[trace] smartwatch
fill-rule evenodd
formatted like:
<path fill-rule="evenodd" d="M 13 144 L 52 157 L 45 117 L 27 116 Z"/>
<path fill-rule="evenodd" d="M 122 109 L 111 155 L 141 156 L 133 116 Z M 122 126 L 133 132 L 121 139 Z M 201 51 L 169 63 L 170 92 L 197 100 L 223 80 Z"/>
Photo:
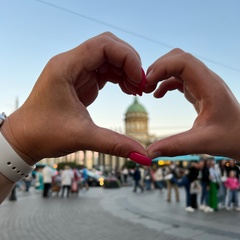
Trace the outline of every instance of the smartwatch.
<path fill-rule="evenodd" d="M 35 169 L 35 165 L 33 166 L 28 165 L 15 151 L 7 141 L 4 137 L 0 131 L 0 173 L 1 173 L 8 179 L 14 183 L 26 177 Z M 7 117 L 5 113 L 1 113 L 3 114 L 0 114 L 0 129 L 3 124 L 6 118 Z"/>

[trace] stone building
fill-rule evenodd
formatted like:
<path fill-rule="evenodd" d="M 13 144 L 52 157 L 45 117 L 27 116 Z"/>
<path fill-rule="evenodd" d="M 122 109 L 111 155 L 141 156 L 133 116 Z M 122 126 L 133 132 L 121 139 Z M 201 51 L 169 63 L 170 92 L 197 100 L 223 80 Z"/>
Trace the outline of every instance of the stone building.
<path fill-rule="evenodd" d="M 135 97 L 133 102 L 128 108 L 125 114 L 125 133 L 126 135 L 135 139 L 139 142 L 145 147 L 146 147 L 152 142 L 155 140 L 155 136 L 151 135 L 149 135 L 148 128 L 148 120 L 149 122 L 148 114 L 145 108 L 142 104 L 140 104 L 138 99 L 139 98 Z"/>

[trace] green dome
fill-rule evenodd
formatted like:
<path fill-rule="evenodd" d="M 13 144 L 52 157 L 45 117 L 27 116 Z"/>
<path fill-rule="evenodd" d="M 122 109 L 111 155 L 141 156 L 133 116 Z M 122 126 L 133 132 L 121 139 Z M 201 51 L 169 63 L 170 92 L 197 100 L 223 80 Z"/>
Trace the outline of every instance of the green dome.
<path fill-rule="evenodd" d="M 127 110 L 126 114 L 129 113 L 134 112 L 138 112 L 147 113 L 143 105 L 141 105 L 138 101 L 137 97 L 134 98 L 134 103 L 132 105 L 131 104 Z"/>

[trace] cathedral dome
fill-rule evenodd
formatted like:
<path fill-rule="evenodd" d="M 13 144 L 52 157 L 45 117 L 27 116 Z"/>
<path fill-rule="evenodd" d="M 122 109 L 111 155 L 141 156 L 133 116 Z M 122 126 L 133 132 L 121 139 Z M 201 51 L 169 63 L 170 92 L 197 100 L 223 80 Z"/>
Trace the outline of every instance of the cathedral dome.
<path fill-rule="evenodd" d="M 135 113 L 139 112 L 143 113 L 147 113 L 147 112 L 144 106 L 139 103 L 137 97 L 134 98 L 134 103 L 128 107 L 127 112 L 126 110 L 126 114 L 131 113 Z"/>

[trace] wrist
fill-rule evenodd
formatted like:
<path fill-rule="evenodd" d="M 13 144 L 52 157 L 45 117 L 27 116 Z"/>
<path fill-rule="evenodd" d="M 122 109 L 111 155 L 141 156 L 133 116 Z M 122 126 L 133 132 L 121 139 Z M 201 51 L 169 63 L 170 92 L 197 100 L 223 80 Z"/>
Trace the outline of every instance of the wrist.
<path fill-rule="evenodd" d="M 26 146 L 27 142 L 24 140 L 25 136 L 21 122 L 19 125 L 19 120 L 15 121 L 15 119 L 22 119 L 19 117 L 14 117 L 15 113 L 13 113 L 13 114 L 6 118 L 3 125 L 1 126 L 0 131 L 1 133 L 8 143 L 19 156 L 22 159 L 28 164 L 32 166 L 33 165 L 37 162 L 37 161 L 28 154 Z"/>

